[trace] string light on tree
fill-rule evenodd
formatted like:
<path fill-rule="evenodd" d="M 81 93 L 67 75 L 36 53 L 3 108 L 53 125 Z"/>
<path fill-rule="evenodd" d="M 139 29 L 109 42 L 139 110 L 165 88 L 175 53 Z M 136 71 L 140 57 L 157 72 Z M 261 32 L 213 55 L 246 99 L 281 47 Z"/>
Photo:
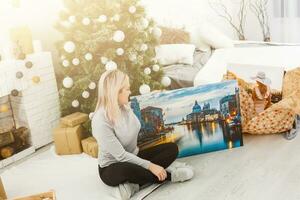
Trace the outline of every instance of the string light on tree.
<path fill-rule="evenodd" d="M 74 52 L 76 47 L 75 46 L 74 42 L 70 41 L 66 41 L 68 42 L 65 42 L 64 46 L 64 50 L 68 53 L 73 53 Z"/>
<path fill-rule="evenodd" d="M 98 21 L 101 23 L 105 23 L 107 20 L 107 16 L 105 15 L 101 15 L 98 17 Z"/>
<path fill-rule="evenodd" d="M 79 105 L 79 101 L 77 100 L 73 100 L 72 102 L 72 106 L 75 108 L 77 108 Z"/>
<path fill-rule="evenodd" d="M 134 14 L 136 11 L 136 7 L 134 6 L 130 6 L 128 10 L 131 14 Z"/>
<path fill-rule="evenodd" d="M 78 58 L 74 58 L 73 60 L 72 58 L 72 64 L 76 66 L 80 64 L 80 60 Z"/>
<path fill-rule="evenodd" d="M 114 21 L 118 22 L 120 19 L 120 15 L 116 14 L 112 17 L 112 21 Z"/>
<path fill-rule="evenodd" d="M 105 68 L 107 71 L 113 70 L 117 69 L 117 65 L 114 61 L 110 61 L 106 63 Z"/>
<path fill-rule="evenodd" d="M 139 89 L 140 94 L 143 94 L 141 95 L 149 93 L 151 89 L 150 90 L 150 86 L 146 84 L 142 84 Z"/>
<path fill-rule="evenodd" d="M 68 21 L 71 23 L 75 23 L 76 22 L 76 18 L 73 14 L 72 16 L 69 16 Z"/>
<path fill-rule="evenodd" d="M 90 95 L 91 94 L 87 91 L 83 91 L 82 96 L 83 98 L 87 99 Z"/>
<path fill-rule="evenodd" d="M 133 53 L 129 55 L 129 60 L 133 62 L 136 61 L 137 57 L 138 56 L 134 53 Z"/>
<path fill-rule="evenodd" d="M 159 65 L 156 64 L 152 66 L 152 70 L 156 72 L 158 72 L 160 68 Z"/>
<path fill-rule="evenodd" d="M 102 64 L 106 64 L 108 62 L 108 58 L 106 57 L 101 57 L 101 62 Z"/>
<path fill-rule="evenodd" d="M 68 60 L 63 60 L 62 65 L 65 67 L 69 67 L 70 64 Z"/>
<path fill-rule="evenodd" d="M 140 48 L 141 51 L 147 51 L 148 47 L 148 45 L 146 44 L 142 44 Z"/>
<path fill-rule="evenodd" d="M 68 21 L 64 21 L 60 22 L 62 26 L 66 28 L 70 28 L 71 27 L 71 23 Z"/>
<path fill-rule="evenodd" d="M 85 55 L 85 59 L 88 61 L 92 60 L 93 57 L 91 53 L 86 53 Z"/>
<path fill-rule="evenodd" d="M 86 26 L 90 24 L 91 20 L 87 17 L 84 17 L 82 20 L 82 24 Z"/>
<path fill-rule="evenodd" d="M 73 79 L 70 77 L 65 77 L 63 80 L 63 86 L 66 88 L 71 88 L 73 85 Z"/>
<path fill-rule="evenodd" d="M 113 39 L 114 41 L 120 43 L 118 42 L 122 42 L 125 38 L 125 35 L 123 31 L 119 30 L 118 30 L 114 32 Z"/>
<path fill-rule="evenodd" d="M 144 72 L 146 75 L 150 75 L 151 73 L 151 69 L 148 67 L 147 66 L 144 70 Z"/>

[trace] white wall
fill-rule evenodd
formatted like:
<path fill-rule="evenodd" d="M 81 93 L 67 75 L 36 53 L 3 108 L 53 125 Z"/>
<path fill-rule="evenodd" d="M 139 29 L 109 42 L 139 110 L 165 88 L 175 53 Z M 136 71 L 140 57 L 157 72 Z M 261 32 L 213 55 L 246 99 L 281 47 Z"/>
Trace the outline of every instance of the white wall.
<path fill-rule="evenodd" d="M 143 5 L 145 5 L 146 9 L 151 17 L 153 17 L 160 25 L 164 25 L 176 27 L 184 27 L 188 30 L 197 26 L 201 26 L 201 21 L 208 21 L 213 24 L 225 34 L 233 39 L 237 39 L 236 34 L 230 25 L 222 18 L 216 14 L 209 4 L 207 0 L 162 0 L 142 0 Z M 252 40 L 262 40 L 262 35 L 259 26 L 258 21 L 250 10 L 248 10 L 247 25 L 245 28 L 245 35 L 247 39 Z M 239 5 L 230 0 L 223 0 L 224 4 L 232 14 L 233 16 L 237 16 L 236 14 Z"/>
<path fill-rule="evenodd" d="M 32 33 L 33 40 L 41 40 L 43 49 L 45 51 L 51 51 L 53 55 L 54 59 L 54 65 L 57 66 L 57 53 L 55 48 L 54 43 L 60 39 L 61 35 L 59 32 L 54 29 L 53 25 L 58 18 L 58 13 L 63 7 L 62 0 L 20 0 L 20 8 L 15 8 L 10 4 L 11 0 L 0 0 L 0 21 L 1 25 L 0 36 L 0 43 L 4 43 L 9 38 L 7 30 L 11 27 L 24 24 L 28 25 Z"/>
<path fill-rule="evenodd" d="M 142 0 L 142 4 L 144 5 L 149 16 L 153 17 L 156 22 L 160 25 L 163 25 L 172 27 L 185 28 L 186 30 L 190 30 L 197 26 L 201 25 L 202 21 L 209 21 L 215 25 L 224 32 L 227 36 L 231 37 L 235 36 L 234 32 L 228 24 L 224 22 L 224 20 L 217 16 L 215 12 L 211 8 L 208 3 L 208 0 Z M 232 10 L 231 4 L 227 3 L 228 9 Z"/>
<path fill-rule="evenodd" d="M 5 31 L 5 27 L 18 23 L 27 23 L 32 30 L 33 40 L 42 40 L 42 45 L 44 50 L 53 52 L 54 58 L 54 65 L 57 67 L 58 60 L 54 44 L 62 35 L 53 28 L 53 23 L 57 20 L 59 11 L 63 8 L 62 0 L 20 0 L 22 11 L 14 17 L 12 11 L 7 8 L 8 3 L 12 0 L 0 0 L 0 22 L 1 26 L 0 33 L 0 47 L 3 42 Z M 235 39 L 237 38 L 235 33 L 231 27 L 222 18 L 217 16 L 215 12 L 210 7 L 207 0 L 141 0 L 142 4 L 145 5 L 147 11 L 159 24 L 174 27 L 184 27 L 188 30 L 200 25 L 202 21 L 209 21 L 215 25 L 228 36 Z M 282 41 L 284 36 L 287 43 L 288 42 L 299 40 L 300 25 L 299 18 L 283 24 L 275 20 L 271 21 L 272 37 L 274 41 Z M 249 10 L 249 15 L 247 25 L 245 31 L 246 38 L 250 40 L 262 40 L 262 35 L 257 20 Z M 223 0 L 231 12 L 235 12 L 237 7 L 231 4 L 232 0 Z M 285 32 L 285 26 L 290 28 Z"/>

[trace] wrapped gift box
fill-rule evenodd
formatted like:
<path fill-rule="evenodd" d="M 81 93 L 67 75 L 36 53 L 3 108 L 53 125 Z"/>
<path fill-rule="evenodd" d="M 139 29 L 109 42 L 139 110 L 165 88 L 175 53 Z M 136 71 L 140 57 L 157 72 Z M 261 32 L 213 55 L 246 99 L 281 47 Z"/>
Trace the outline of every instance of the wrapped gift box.
<path fill-rule="evenodd" d="M 98 156 L 98 145 L 96 139 L 93 137 L 89 137 L 81 141 L 82 146 L 83 150 L 83 152 L 84 152 L 89 155 L 95 158 L 99 157 Z"/>
<path fill-rule="evenodd" d="M 56 200 L 56 198 L 55 191 L 51 190 L 51 191 L 38 194 L 25 197 L 14 198 L 13 200 Z"/>
<path fill-rule="evenodd" d="M 55 129 L 54 128 L 53 135 L 56 152 L 59 155 L 78 154 L 81 154 L 82 152 L 81 140 L 83 139 L 84 135 L 84 130 L 82 126 L 80 125 L 76 125 L 78 126 L 70 127 L 64 127 L 60 126 Z"/>
<path fill-rule="evenodd" d="M 0 177 L 0 199 L 7 199 L 6 193 L 1 179 Z"/>
<path fill-rule="evenodd" d="M 89 118 L 87 114 L 78 112 L 75 112 L 75 113 L 68 115 L 62 118 L 61 119 L 61 125 L 64 126 L 64 125 L 69 127 L 73 127 L 83 123 L 86 122 Z"/>

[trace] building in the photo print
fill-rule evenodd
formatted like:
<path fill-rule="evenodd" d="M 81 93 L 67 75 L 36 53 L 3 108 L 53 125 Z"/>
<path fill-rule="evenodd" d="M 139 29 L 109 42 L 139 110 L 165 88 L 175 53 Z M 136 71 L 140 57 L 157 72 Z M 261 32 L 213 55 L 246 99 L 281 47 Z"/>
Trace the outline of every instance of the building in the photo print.
<path fill-rule="evenodd" d="M 143 129 L 145 125 L 143 120 L 142 118 L 141 109 L 140 111 L 140 106 L 136 98 L 133 98 L 131 101 L 131 107 L 136 116 L 139 120 L 141 124 L 141 128 Z"/>
<path fill-rule="evenodd" d="M 195 103 L 192 109 L 192 113 L 188 114 L 186 117 L 186 122 L 189 123 L 194 123 L 206 121 L 213 121 L 218 119 L 220 114 L 220 112 L 216 110 L 218 109 L 212 108 L 211 110 L 210 105 L 210 103 L 204 103 L 203 108 L 199 105 L 197 101 L 195 101 Z"/>
<path fill-rule="evenodd" d="M 147 133 L 151 132 L 152 133 L 160 133 L 160 131 L 164 130 L 164 129 L 163 110 L 160 108 L 149 106 L 141 110 L 142 119 L 143 119 L 145 126 L 144 128 Z"/>
<path fill-rule="evenodd" d="M 237 115 L 239 106 L 237 101 L 238 95 L 238 90 L 236 87 L 235 92 L 237 92 L 233 95 L 229 95 L 224 97 L 219 101 L 220 103 L 220 111 L 223 118 L 230 116 L 232 117 Z"/>

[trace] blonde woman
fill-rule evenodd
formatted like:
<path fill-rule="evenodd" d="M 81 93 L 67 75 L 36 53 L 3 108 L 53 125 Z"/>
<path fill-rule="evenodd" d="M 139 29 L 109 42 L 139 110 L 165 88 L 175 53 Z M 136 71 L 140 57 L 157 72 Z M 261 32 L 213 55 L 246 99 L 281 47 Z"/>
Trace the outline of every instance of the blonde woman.
<path fill-rule="evenodd" d="M 98 156 L 99 172 L 100 177 L 104 183 L 110 186 L 115 186 L 127 184 L 125 189 L 120 190 L 128 193 L 128 186 L 130 190 L 129 198 L 141 186 L 150 183 L 161 183 L 167 180 L 174 182 L 181 182 L 193 178 L 193 169 L 184 163 L 173 163 L 178 154 L 178 146 L 174 143 L 163 144 L 141 151 L 137 146 L 137 137 L 141 126 L 139 121 L 129 106 L 128 98 L 131 93 L 130 88 L 129 77 L 124 73 L 118 70 L 105 71 L 100 78 L 98 86 L 98 103 L 92 121 L 92 132 L 99 145 L 99 152 Z"/>

